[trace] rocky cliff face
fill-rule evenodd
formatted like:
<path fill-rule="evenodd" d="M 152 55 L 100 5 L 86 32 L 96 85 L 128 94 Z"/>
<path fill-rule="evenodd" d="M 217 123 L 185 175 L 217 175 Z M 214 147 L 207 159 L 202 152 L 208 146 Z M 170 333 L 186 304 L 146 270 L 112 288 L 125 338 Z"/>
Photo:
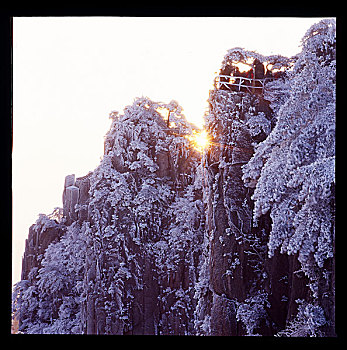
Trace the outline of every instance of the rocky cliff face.
<path fill-rule="evenodd" d="M 180 113 L 178 105 L 159 106 L 146 99 L 139 99 L 120 117 L 114 116 L 113 123 L 105 141 L 105 153 L 103 162 L 94 172 L 91 177 L 90 200 L 88 211 L 90 226 L 88 233 L 88 250 L 84 282 L 86 294 L 82 308 L 84 317 L 83 321 L 85 333 L 109 334 L 189 334 L 193 333 L 192 322 L 192 296 L 194 285 L 192 278 L 198 267 L 198 261 L 194 261 L 194 254 L 199 253 L 200 226 L 204 224 L 198 190 L 201 186 L 196 183 L 196 169 L 199 160 L 197 152 L 192 148 L 185 136 L 191 134 L 191 127 Z M 177 218 L 181 210 L 191 210 L 184 205 L 195 206 L 191 221 L 183 222 Z M 174 126 L 168 129 L 167 124 L 157 110 L 165 108 L 169 111 L 170 123 Z M 192 196 L 191 201 L 187 200 L 187 196 Z M 190 245 L 196 245 L 192 250 Z"/>
<path fill-rule="evenodd" d="M 246 331 L 237 320 L 237 308 L 253 295 L 261 298 L 260 308 L 265 308 L 266 298 L 261 285 L 265 274 L 263 263 L 265 258 L 264 241 L 266 231 L 271 223 L 268 218 L 264 218 L 257 229 L 253 228 L 251 190 L 245 186 L 242 180 L 242 166 L 248 162 L 253 153 L 253 141 L 247 122 L 261 113 L 262 117 L 267 120 L 263 122 L 270 125 L 272 117 L 271 111 L 264 100 L 255 95 L 241 92 L 228 92 L 221 90 L 211 91 L 210 98 L 212 109 L 209 119 L 208 127 L 209 133 L 213 136 L 212 145 L 208 152 L 205 166 L 208 170 L 208 177 L 209 193 L 207 211 L 207 215 L 209 242 L 209 263 L 210 315 L 210 335 L 244 335 Z"/>
<path fill-rule="evenodd" d="M 105 138 L 104 156 L 97 168 L 83 177 L 67 176 L 64 185 L 62 209 L 57 209 L 50 215 L 41 215 L 29 231 L 22 267 L 22 280 L 15 288 L 14 313 L 22 333 L 137 334 L 194 335 L 335 336 L 335 299 L 334 219 L 335 215 L 334 156 L 335 84 L 334 27 L 331 21 L 324 21 L 306 33 L 302 55 L 291 59 L 279 56 L 265 56 L 238 48 L 228 50 L 222 65 L 222 70 L 241 63 L 248 64 L 252 60 L 286 74 L 267 83 L 264 90 L 255 92 L 247 88 L 240 89 L 216 86 L 210 93 L 206 129 L 210 138 L 208 148 L 201 155 L 190 141 L 194 128 L 186 121 L 177 102 L 162 105 L 145 98 L 138 99 L 122 113 L 111 112 L 112 125 Z"/>
<path fill-rule="evenodd" d="M 287 60 L 279 57 L 262 57 L 258 54 L 237 48 L 229 51 L 223 62 L 223 67 L 255 59 L 263 63 L 276 59 L 277 68 L 294 65 L 294 72 L 268 83 L 262 94 L 250 93 L 225 84 L 223 90 L 217 87 L 210 92 L 210 109 L 206 127 L 212 139 L 205 158 L 204 165 L 208 179 L 206 216 L 205 255 L 197 288 L 199 301 L 196 311 L 197 334 L 208 335 L 229 335 L 330 336 L 334 336 L 334 257 L 334 225 L 331 220 L 334 216 L 334 195 L 331 162 L 334 158 L 330 136 L 320 133 L 314 138 L 316 130 L 322 130 L 322 124 L 334 124 L 334 112 L 325 115 L 325 121 L 321 121 L 313 115 L 300 125 L 300 115 L 307 98 L 318 106 L 320 100 L 308 96 L 305 84 L 312 87 L 320 83 L 309 81 L 314 67 L 317 76 L 321 74 L 323 84 L 330 87 L 325 90 L 325 99 L 334 103 L 334 66 L 330 64 L 329 73 L 325 62 L 332 62 L 333 52 L 324 60 L 318 53 L 323 52 L 314 45 L 333 48 L 334 38 L 330 33 L 331 23 L 322 23 L 322 27 L 314 28 L 307 36 L 307 55 L 305 60 L 291 63 Z M 312 201 L 305 186 L 296 187 L 291 179 L 295 172 L 293 164 L 304 169 L 307 165 L 317 176 L 314 181 L 326 189 L 322 206 L 317 206 L 317 201 Z M 326 219 L 327 226 L 321 226 L 320 238 L 311 233 Z M 310 41 L 319 32 L 323 43 L 313 45 Z M 283 243 L 282 249 L 272 249 L 275 239 Z M 320 260 L 324 248 L 330 251 Z M 292 121 L 291 115 L 296 110 L 296 120 Z M 277 153 L 277 149 L 281 149 L 283 161 Z M 301 171 L 300 183 L 306 182 Z M 311 225 L 312 219 L 308 211 L 313 215 L 315 224 Z M 295 87 L 289 87 L 288 82 L 295 83 Z M 322 142 L 326 145 L 318 151 Z M 311 192 L 318 191 L 312 185 Z M 305 233 L 309 237 L 305 243 Z M 300 147 L 307 151 L 299 152 Z M 270 197 L 268 202 L 262 199 Z"/>
<path fill-rule="evenodd" d="M 30 279 L 30 272 L 38 270 L 41 266 L 40 262 L 47 248 L 50 244 L 59 240 L 64 233 L 64 229 L 60 226 L 56 220 L 52 220 L 41 214 L 36 224 L 32 225 L 29 229 L 29 233 L 25 243 L 25 250 L 22 261 L 22 272 L 21 279 L 24 280 Z"/>
<path fill-rule="evenodd" d="M 193 312 L 195 307 L 193 298 L 195 281 L 197 277 L 204 220 L 199 172 L 200 156 L 186 137 L 192 135 L 192 127 L 184 118 L 177 103 L 172 102 L 168 105 L 157 104 L 147 99 L 139 99 L 131 106 L 127 107 L 124 114 L 112 113 L 112 125 L 105 139 L 105 155 L 99 166 L 88 175 L 76 179 L 74 175 L 66 175 L 63 194 L 63 208 L 60 218 L 41 216 L 35 225 L 31 228 L 23 261 L 23 274 L 18 290 L 21 302 L 20 330 L 24 332 L 106 334 L 194 334 Z M 42 306 L 54 297 L 54 305 L 43 313 Z M 37 303 L 27 304 L 34 291 Z M 169 122 L 160 113 L 167 112 Z M 62 315 L 68 311 L 68 321 Z M 73 316 L 71 309 L 79 311 Z M 55 295 L 47 295 L 53 291 Z"/>
<path fill-rule="evenodd" d="M 208 175 L 207 227 L 208 243 L 208 260 L 204 263 L 208 264 L 208 290 L 204 296 L 207 307 L 198 317 L 202 320 L 208 320 L 209 324 L 207 335 L 232 335 L 237 336 L 250 334 L 273 335 L 285 327 L 286 323 L 297 313 L 295 300 L 308 298 L 308 280 L 303 273 L 299 273 L 300 267 L 297 257 L 278 254 L 271 258 L 267 256 L 267 238 L 271 229 L 272 222 L 269 215 L 262 216 L 255 225 L 253 218 L 253 189 L 244 185 L 242 166 L 248 163 L 254 152 L 254 146 L 265 138 L 270 131 L 274 116 L 268 102 L 261 96 L 240 92 L 228 92 L 221 90 L 215 90 L 210 93 L 211 112 L 207 126 L 210 134 L 214 136 L 206 157 L 205 167 Z M 262 125 L 265 131 L 260 129 L 255 134 L 249 126 L 254 118 L 258 120 L 264 118 Z"/>

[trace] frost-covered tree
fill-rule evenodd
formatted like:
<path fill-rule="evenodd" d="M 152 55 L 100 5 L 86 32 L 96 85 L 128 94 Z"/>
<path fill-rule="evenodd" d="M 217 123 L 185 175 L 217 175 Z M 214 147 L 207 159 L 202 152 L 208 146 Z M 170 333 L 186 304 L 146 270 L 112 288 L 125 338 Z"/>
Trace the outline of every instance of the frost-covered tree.
<path fill-rule="evenodd" d="M 309 303 L 304 300 L 297 299 L 298 309 L 297 315 L 289 323 L 285 329 L 277 333 L 275 336 L 282 337 L 306 337 L 308 336 L 313 337 L 320 336 L 324 336 L 324 333 L 321 332 L 320 328 L 326 324 L 327 322 L 326 318 L 325 318 L 323 309 L 318 305 L 313 305 Z"/>
<path fill-rule="evenodd" d="M 182 196 L 177 197 L 170 206 L 169 210 L 169 214 L 172 219 L 168 229 L 164 234 L 161 240 L 154 245 L 153 250 L 155 257 L 155 262 L 159 280 L 161 317 L 160 322 L 161 334 L 171 334 L 190 335 L 195 334 L 193 314 L 195 307 L 195 302 L 194 298 L 195 290 L 195 285 L 198 278 L 198 268 L 200 265 L 200 258 L 205 220 L 204 208 L 201 194 L 203 182 L 200 165 L 195 171 L 195 175 L 194 182 L 187 186 Z"/>
<path fill-rule="evenodd" d="M 84 273 L 86 250 L 86 241 L 84 231 L 84 227 L 75 222 L 67 228 L 66 232 L 59 242 L 50 245 L 45 252 L 42 262 L 42 266 L 37 277 L 38 281 L 38 289 L 41 294 L 45 296 L 46 312 L 51 308 L 51 312 L 49 316 L 50 325 L 43 330 L 43 333 L 72 334 L 81 333 L 81 305 L 83 298 L 83 291 L 82 284 Z"/>
<path fill-rule="evenodd" d="M 77 333 L 81 333 L 80 323 L 80 308 L 82 297 L 82 283 L 84 271 L 86 246 L 83 231 L 76 222 L 69 227 L 64 235 L 58 242 L 54 242 L 49 245 L 42 255 L 39 266 L 32 268 L 27 278 L 20 281 L 15 288 L 14 304 L 20 320 L 20 324 L 19 331 L 25 333 L 57 333 L 62 334 Z M 36 223 L 42 229 L 48 225 L 54 225 L 53 221 L 42 215 Z"/>
<path fill-rule="evenodd" d="M 77 179 L 74 190 L 77 194 L 75 206 L 66 205 L 63 211 L 58 209 L 50 216 L 41 215 L 36 224 L 32 227 L 24 261 L 23 280 L 16 286 L 13 307 L 14 315 L 20 319 L 20 331 L 26 333 L 152 334 L 190 334 L 194 333 L 192 317 L 194 306 L 194 280 L 199 262 L 199 242 L 204 222 L 201 198 L 201 180 L 196 172 L 201 156 L 192 146 L 190 139 L 194 127 L 187 122 L 178 103 L 172 100 L 169 104 L 156 103 L 147 98 L 138 98 L 120 114 L 116 112 L 111 113 L 112 124 L 105 138 L 104 156 L 96 169 L 85 177 Z M 69 176 L 66 183 L 75 183 L 74 176 Z"/>
<path fill-rule="evenodd" d="M 294 67 L 289 98 L 279 111 L 277 125 L 267 139 L 259 145 L 253 158 L 244 168 L 244 180 L 258 180 L 253 197 L 255 201 L 255 219 L 270 210 L 273 223 L 269 244 L 269 254 L 272 255 L 275 249 L 280 247 L 282 251 L 290 254 L 298 252 L 301 262 L 309 264 L 309 256 L 313 256 L 317 265 L 321 267 L 325 259 L 332 256 L 332 233 L 331 229 L 332 217 L 331 197 L 333 193 L 335 153 L 335 83 L 336 69 L 334 57 L 335 22 L 324 20 L 309 30 L 303 40 L 303 50 Z M 328 57 L 322 57 L 326 49 Z"/>
<path fill-rule="evenodd" d="M 259 291 L 247 299 L 245 299 L 242 303 L 238 303 L 237 308 L 236 320 L 241 321 L 246 329 L 247 335 L 260 335 L 258 334 L 254 334 L 254 330 L 259 327 L 261 321 L 267 318 L 266 308 L 268 308 L 272 305 L 267 301 L 267 294 Z"/>
<path fill-rule="evenodd" d="M 335 20 L 323 20 L 310 28 L 302 39 L 302 51 L 298 56 L 289 78 L 290 89 L 288 97 L 278 111 L 277 124 L 266 140 L 258 146 L 254 155 L 248 164 L 243 167 L 244 174 L 243 179 L 250 186 L 256 183 L 253 199 L 255 201 L 254 216 L 255 221 L 262 215 L 270 213 L 272 225 L 268 243 L 268 254 L 271 258 L 277 249 L 288 255 L 297 254 L 303 270 L 309 280 L 313 298 L 321 298 L 322 290 L 328 288 L 331 299 L 332 287 L 326 287 L 333 273 L 331 265 L 334 254 L 334 215 L 335 161 L 335 103 L 336 61 L 335 48 L 336 36 Z"/>
<path fill-rule="evenodd" d="M 335 107 L 335 21 L 323 20 L 310 28 L 302 39 L 302 52 L 290 59 L 279 55 L 266 56 L 240 48 L 228 50 L 222 63 L 221 72 L 231 72 L 235 66 L 248 65 L 250 74 L 263 65 L 269 79 L 262 90 L 247 88 L 236 90 L 215 86 L 209 97 L 210 108 L 205 120 L 209 141 L 203 156 L 190 144 L 194 127 L 188 123 L 178 102 L 159 103 L 144 97 L 138 98 L 121 113 L 111 112 L 112 123 L 105 137 L 103 158 L 94 171 L 75 181 L 74 175 L 66 177 L 62 209 L 57 208 L 50 216 L 42 215 L 30 229 L 23 261 L 22 280 L 14 287 L 13 316 L 19 320 L 19 331 L 23 333 L 225 335 L 323 336 L 334 334 Z"/>
<path fill-rule="evenodd" d="M 178 208 L 188 208 L 186 188 L 192 185 L 194 179 L 193 175 L 198 159 L 197 153 L 191 146 L 186 136 L 192 134 L 192 127 L 181 112 L 181 108 L 174 100 L 168 104 L 156 103 L 146 98 L 139 98 L 134 101 L 133 105 L 126 107 L 122 115 L 116 112 L 111 113 L 112 124 L 105 138 L 105 153 L 103 159 L 90 178 L 90 190 L 88 242 L 87 271 L 85 282 L 86 295 L 84 317 L 85 333 L 148 333 L 160 332 L 159 325 L 161 318 L 156 299 L 163 288 L 158 285 L 158 280 L 170 278 L 169 267 L 165 272 L 165 277 L 162 276 L 161 252 L 167 257 L 184 252 L 188 238 L 173 247 L 176 237 L 183 238 L 183 232 L 188 237 L 192 235 L 189 224 L 179 226 L 175 219 L 179 212 Z M 152 301 L 139 301 L 148 298 Z M 191 211 L 192 217 L 196 213 Z"/>

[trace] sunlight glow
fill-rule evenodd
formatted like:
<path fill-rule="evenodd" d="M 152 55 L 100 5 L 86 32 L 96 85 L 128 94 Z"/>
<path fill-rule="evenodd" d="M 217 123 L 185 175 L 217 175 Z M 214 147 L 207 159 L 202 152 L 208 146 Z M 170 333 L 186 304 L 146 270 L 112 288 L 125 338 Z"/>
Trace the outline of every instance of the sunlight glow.
<path fill-rule="evenodd" d="M 162 119 L 167 120 L 169 114 L 169 110 L 165 108 L 159 107 L 155 110 L 164 118 Z"/>
<path fill-rule="evenodd" d="M 240 72 L 244 72 L 249 71 L 250 67 L 251 69 L 251 64 L 247 64 L 240 62 L 239 62 L 234 65 L 237 67 L 238 67 Z"/>
<path fill-rule="evenodd" d="M 195 149 L 199 151 L 200 152 L 202 152 L 209 146 L 210 142 L 209 136 L 206 130 L 203 130 L 199 132 L 193 132 L 193 136 L 189 137 L 190 140 L 193 144 Z"/>

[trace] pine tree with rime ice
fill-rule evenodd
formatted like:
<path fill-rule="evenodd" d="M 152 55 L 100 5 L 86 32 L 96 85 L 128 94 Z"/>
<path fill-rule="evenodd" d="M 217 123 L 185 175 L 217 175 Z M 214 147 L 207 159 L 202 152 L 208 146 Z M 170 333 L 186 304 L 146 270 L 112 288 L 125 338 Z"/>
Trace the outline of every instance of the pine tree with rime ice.
<path fill-rule="evenodd" d="M 306 300 L 297 299 L 296 302 L 298 305 L 298 310 L 297 314 L 294 319 L 291 320 L 285 329 L 279 332 L 274 336 L 279 337 L 305 337 L 309 336 L 311 337 L 322 336 L 322 331 L 321 333 L 320 327 L 324 326 L 327 322 L 326 318 L 325 318 L 323 309 L 318 305 L 313 305 L 305 301 Z"/>
<path fill-rule="evenodd" d="M 153 279 L 157 274 L 154 261 L 157 257 L 162 246 L 159 242 L 167 240 L 167 234 L 172 220 L 170 207 L 181 190 L 193 181 L 190 168 L 196 163 L 189 142 L 185 136 L 192 134 L 192 127 L 186 120 L 179 105 L 174 100 L 167 104 L 153 102 L 147 98 L 137 98 L 132 105 L 125 108 L 123 114 L 111 112 L 112 125 L 105 137 L 105 153 L 100 165 L 96 168 L 91 177 L 89 212 L 90 222 L 88 233 L 89 256 L 87 258 L 87 272 L 85 283 L 87 298 L 95 300 L 96 310 L 96 332 L 110 334 L 122 334 L 132 330 L 132 321 L 133 303 L 144 287 L 144 264 L 153 261 Z"/>
<path fill-rule="evenodd" d="M 78 223 L 74 223 L 68 227 L 63 237 L 57 242 L 51 243 L 45 251 L 40 261 L 40 268 L 33 268 L 30 272 L 27 280 L 22 280 L 16 285 L 15 290 L 14 303 L 19 314 L 20 322 L 19 332 L 30 334 L 74 334 L 82 332 L 81 325 L 81 316 L 80 312 L 83 295 L 82 281 L 84 272 L 86 245 L 83 230 Z M 56 225 L 55 221 L 50 219 L 42 214 L 36 224 L 39 228 L 43 229 L 48 226 Z"/>
<path fill-rule="evenodd" d="M 52 297 L 52 304 L 55 308 L 55 313 L 56 317 L 52 324 L 44 330 L 44 333 L 71 334 L 82 334 L 81 319 L 81 306 L 83 299 L 83 281 L 86 252 L 85 223 L 81 226 L 76 222 L 67 228 L 67 232 L 58 243 L 49 246 L 46 251 L 38 277 L 38 288 Z"/>
<path fill-rule="evenodd" d="M 290 76 L 290 91 L 286 102 L 279 108 L 277 124 L 266 140 L 258 146 L 254 155 L 248 164 L 243 167 L 245 184 L 257 183 L 253 197 L 255 202 L 254 215 L 255 220 L 269 211 L 273 222 L 268 244 L 268 255 L 272 257 L 276 249 L 280 249 L 281 253 L 297 254 L 303 270 L 312 282 L 317 279 L 317 269 L 322 269 L 326 260 L 334 256 L 334 195 L 335 173 L 335 98 L 336 66 L 335 46 L 336 40 L 336 26 L 334 20 L 323 20 L 309 28 L 302 40 L 302 51 L 298 56 Z M 311 288 L 316 296 L 317 284 L 313 282 Z"/>
<path fill-rule="evenodd" d="M 171 204 L 169 208 L 169 216 L 172 217 L 168 230 L 164 232 L 162 239 L 157 242 L 153 247 L 156 269 L 158 274 L 159 286 L 160 290 L 159 297 L 162 310 L 162 317 L 160 322 L 164 330 L 162 334 L 191 335 L 195 335 L 193 314 L 195 310 L 195 303 L 194 299 L 195 289 L 201 262 L 200 260 L 202 248 L 203 233 L 205 228 L 204 208 L 202 200 L 202 168 L 200 163 L 194 171 L 195 176 L 192 184 L 187 186 L 181 196 L 177 196 Z M 180 323 L 178 325 L 176 319 L 180 319 Z M 180 281 L 175 276 L 181 276 Z"/>

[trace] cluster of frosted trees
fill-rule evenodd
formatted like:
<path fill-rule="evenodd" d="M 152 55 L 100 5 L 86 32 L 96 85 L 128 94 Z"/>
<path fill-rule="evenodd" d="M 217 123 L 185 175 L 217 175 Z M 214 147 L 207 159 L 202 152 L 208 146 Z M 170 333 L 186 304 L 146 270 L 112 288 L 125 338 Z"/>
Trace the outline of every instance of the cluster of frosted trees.
<path fill-rule="evenodd" d="M 136 319 L 143 317 L 144 310 L 137 306 L 139 299 L 150 297 L 156 306 L 160 301 L 160 309 L 152 311 L 157 317 L 148 328 L 148 332 L 160 333 L 160 327 L 165 328 L 165 333 L 176 332 L 174 322 L 164 315 L 169 312 L 185 318 L 186 324 L 178 330 L 183 334 L 190 334 L 193 328 L 192 317 L 184 314 L 187 307 L 193 313 L 191 302 L 194 284 L 188 282 L 194 275 L 195 261 L 199 255 L 202 227 L 204 222 L 201 195 L 201 183 L 198 152 L 193 148 L 187 137 L 192 134 L 192 127 L 181 113 L 181 108 L 174 100 L 169 104 L 156 103 L 146 98 L 139 98 L 130 106 L 126 107 L 122 116 L 117 112 L 111 112 L 112 125 L 105 138 L 105 154 L 100 164 L 89 176 L 90 183 L 87 220 L 78 220 L 67 226 L 65 218 L 51 219 L 42 214 L 33 227 L 40 235 L 49 225 L 58 226 L 65 232 L 58 242 L 50 244 L 42 256 L 37 257 L 38 267 L 33 268 L 27 279 L 19 282 L 15 289 L 14 311 L 21 320 L 20 331 L 27 333 L 77 333 L 122 334 L 132 331 Z M 175 283 L 175 278 L 182 266 L 188 267 L 185 285 Z M 78 204 L 76 208 L 77 213 L 81 208 Z"/>
<path fill-rule="evenodd" d="M 282 105 L 277 106 L 277 121 L 276 125 L 266 140 L 259 144 L 252 159 L 243 167 L 245 183 L 257 183 L 252 198 L 254 202 L 254 221 L 268 212 L 272 220 L 272 226 L 267 245 L 269 258 L 273 256 L 276 250 L 289 255 L 297 254 L 303 273 L 309 278 L 309 285 L 312 295 L 312 303 L 306 304 L 298 299 L 298 315 L 280 335 L 290 335 L 302 336 L 319 334 L 318 328 L 327 322 L 333 322 L 325 319 L 322 307 L 325 298 L 335 298 L 327 293 L 321 297 L 323 286 L 334 282 L 331 275 L 335 272 L 331 262 L 334 258 L 335 234 L 335 127 L 336 83 L 336 33 L 335 22 L 331 20 L 323 20 L 309 29 L 302 41 L 302 51 L 297 57 L 293 68 L 287 72 L 287 83 L 289 87 Z"/>
<path fill-rule="evenodd" d="M 20 320 L 20 331 L 26 333 L 80 333 L 123 334 L 128 332 L 143 310 L 136 313 L 138 299 L 148 283 L 149 273 L 157 291 L 151 295 L 158 299 L 159 309 L 154 312 L 155 334 L 196 334 L 194 327 L 194 311 L 197 305 L 203 308 L 200 290 L 208 288 L 208 282 L 198 277 L 202 269 L 208 269 L 202 259 L 204 232 L 205 215 L 203 201 L 203 171 L 199 157 L 185 136 L 192 134 L 192 127 L 185 119 L 178 104 L 173 101 L 169 104 L 156 103 L 146 98 L 139 98 L 121 114 L 111 112 L 112 124 L 105 138 L 105 154 L 100 164 L 90 176 L 90 183 L 87 220 L 78 220 L 67 226 L 61 216 L 56 220 L 41 215 L 34 228 L 38 232 L 44 230 L 47 225 L 58 225 L 64 233 L 59 241 L 51 244 L 41 256 L 37 257 L 39 268 L 32 269 L 27 279 L 20 282 L 15 286 L 13 308 L 14 313 Z M 316 295 L 320 281 L 332 273 L 324 263 L 334 255 L 335 118 L 335 80 L 336 70 L 334 21 L 324 20 L 310 28 L 302 40 L 302 52 L 290 60 L 284 81 L 275 83 L 265 91 L 275 114 L 275 127 L 260 113 L 249 120 L 247 126 L 252 137 L 262 132 L 268 137 L 257 145 L 253 156 L 243 168 L 243 182 L 254 189 L 253 199 L 254 203 L 253 221 L 255 225 L 262 215 L 269 213 L 272 221 L 272 227 L 267 240 L 267 253 L 270 258 L 277 249 L 283 254 L 297 254 L 304 274 L 309 278 L 312 295 Z M 298 315 L 280 335 L 316 335 L 318 328 L 326 322 L 322 309 L 317 301 L 309 304 L 299 301 Z M 251 334 L 257 323 L 253 318 L 257 303 L 261 299 L 260 313 L 267 303 L 261 294 L 239 307 L 237 316 Z"/>
<path fill-rule="evenodd" d="M 322 268 L 324 260 L 333 256 L 333 230 L 334 214 L 333 205 L 335 174 L 335 98 L 336 87 L 335 26 L 333 21 L 323 21 L 311 27 L 302 40 L 303 49 L 288 77 L 290 88 L 287 98 L 278 111 L 276 125 L 267 139 L 258 146 L 252 159 L 244 168 L 244 179 L 246 183 L 253 180 L 257 182 L 253 198 L 255 202 L 254 219 L 270 211 L 273 224 L 269 240 L 269 253 L 271 257 L 276 249 L 280 249 L 282 253 L 293 254 L 299 252 L 299 259 L 306 274 L 311 278 L 315 266 Z"/>

